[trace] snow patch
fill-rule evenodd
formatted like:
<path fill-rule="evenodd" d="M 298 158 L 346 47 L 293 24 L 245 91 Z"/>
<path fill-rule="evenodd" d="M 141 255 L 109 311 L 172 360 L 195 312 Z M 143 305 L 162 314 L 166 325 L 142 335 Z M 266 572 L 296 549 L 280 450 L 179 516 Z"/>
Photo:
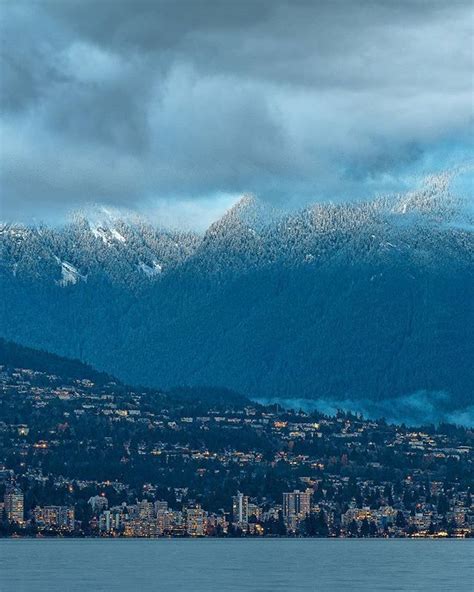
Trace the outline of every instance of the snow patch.
<path fill-rule="evenodd" d="M 125 243 L 126 243 L 126 238 L 122 235 L 114 228 L 113 227 L 110 231 L 110 232 L 114 239 L 120 242 Z"/>
<path fill-rule="evenodd" d="M 114 228 L 106 228 L 102 226 L 91 226 L 91 230 L 94 236 L 101 239 L 105 245 L 111 245 L 115 241 L 122 243 L 122 244 L 126 243 L 126 238 Z"/>
<path fill-rule="evenodd" d="M 143 272 L 147 277 L 153 277 L 159 275 L 162 271 L 162 266 L 158 262 L 154 260 L 151 266 L 146 264 L 142 261 L 139 262 L 137 266 L 139 270 Z"/>
<path fill-rule="evenodd" d="M 60 286 L 64 287 L 68 285 L 75 285 L 79 280 L 87 281 L 87 277 L 81 274 L 75 266 L 70 263 L 66 261 L 62 261 L 57 257 L 55 257 L 56 260 L 61 267 L 61 279 L 56 282 Z"/>

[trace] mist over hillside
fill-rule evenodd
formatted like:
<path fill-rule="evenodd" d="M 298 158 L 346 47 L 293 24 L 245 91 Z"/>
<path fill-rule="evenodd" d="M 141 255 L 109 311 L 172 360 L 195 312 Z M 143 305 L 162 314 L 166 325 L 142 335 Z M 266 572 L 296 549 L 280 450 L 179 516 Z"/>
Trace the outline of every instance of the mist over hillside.
<path fill-rule="evenodd" d="M 133 384 L 162 387 L 215 385 L 232 389 L 254 398 L 315 400 L 330 406 L 346 401 L 356 410 L 369 403 L 382 410 L 393 402 L 409 414 L 426 412 L 432 417 L 468 413 L 472 403 L 474 302 L 472 217 L 464 203 L 449 192 L 449 180 L 437 177 L 417 192 L 360 203 L 318 204 L 290 214 L 277 212 L 250 196 L 246 196 L 204 233 L 171 231 L 138 219 L 121 219 L 99 211 L 95 216 L 77 215 L 69 225 L 59 228 L 4 225 L 0 228 L 1 336 L 18 342 L 81 360 Z M 422 405 L 416 403 L 416 393 L 423 393 Z"/>

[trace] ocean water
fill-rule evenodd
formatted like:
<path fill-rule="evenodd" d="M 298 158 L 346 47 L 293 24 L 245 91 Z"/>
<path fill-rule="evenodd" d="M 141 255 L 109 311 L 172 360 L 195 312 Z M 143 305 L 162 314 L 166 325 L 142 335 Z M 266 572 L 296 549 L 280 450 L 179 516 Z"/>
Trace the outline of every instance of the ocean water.
<path fill-rule="evenodd" d="M 0 540 L 0 592 L 75 592 L 176 591 L 205 592 L 352 591 L 376 592 L 391 591 L 474 591 L 474 540 L 348 540 L 300 539 L 272 539 L 250 540 L 227 539 L 181 540 L 171 539 L 149 540 L 21 540 Z"/>

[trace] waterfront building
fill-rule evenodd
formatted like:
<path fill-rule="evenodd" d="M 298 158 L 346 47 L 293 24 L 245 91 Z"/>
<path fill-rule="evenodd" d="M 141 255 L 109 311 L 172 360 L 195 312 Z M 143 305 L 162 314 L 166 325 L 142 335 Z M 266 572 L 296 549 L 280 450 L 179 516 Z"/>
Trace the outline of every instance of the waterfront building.
<path fill-rule="evenodd" d="M 308 489 L 306 491 L 302 492 L 298 490 L 294 490 L 293 492 L 283 493 L 283 516 L 290 531 L 295 531 L 300 521 L 304 519 L 309 515 L 311 508 L 311 502 L 312 490 Z"/>
<path fill-rule="evenodd" d="M 156 513 L 156 527 L 158 536 L 162 536 L 171 532 L 173 528 L 174 522 L 174 517 L 173 512 L 167 510 L 158 510 Z"/>
<path fill-rule="evenodd" d="M 18 523 L 20 524 L 24 522 L 24 497 L 23 493 L 19 488 L 12 486 L 6 488 L 4 499 L 4 509 L 8 521 Z"/>
<path fill-rule="evenodd" d="M 263 520 L 262 519 L 262 509 L 256 504 L 252 503 L 248 503 L 248 514 L 249 518 L 253 516 L 259 521 Z"/>
<path fill-rule="evenodd" d="M 115 506 L 102 512 L 99 517 L 99 531 L 106 533 L 117 533 L 123 530 L 124 523 L 128 519 L 127 508 L 124 506 Z"/>
<path fill-rule="evenodd" d="M 75 522 L 75 515 L 73 507 L 49 505 L 50 506 L 37 507 L 33 510 L 33 514 L 36 524 L 40 527 L 50 528 L 53 527 L 71 531 L 74 530 Z"/>
<path fill-rule="evenodd" d="M 237 496 L 233 496 L 232 501 L 232 515 L 234 524 L 241 528 L 246 528 L 248 524 L 249 512 L 249 501 L 248 497 L 238 491 Z"/>
<path fill-rule="evenodd" d="M 186 508 L 186 531 L 189 536 L 196 537 L 205 536 L 206 532 L 207 522 L 207 513 L 202 509 L 200 505 L 197 505 L 193 508 Z"/>
<path fill-rule="evenodd" d="M 147 520 L 138 519 L 137 517 L 126 522 L 124 528 L 124 536 L 128 537 L 132 537 L 153 538 L 157 536 L 157 531 L 156 524 Z"/>
<path fill-rule="evenodd" d="M 138 508 L 138 515 L 140 519 L 145 520 L 151 520 L 155 515 L 155 509 L 153 503 L 146 500 L 142 500 L 137 504 Z"/>

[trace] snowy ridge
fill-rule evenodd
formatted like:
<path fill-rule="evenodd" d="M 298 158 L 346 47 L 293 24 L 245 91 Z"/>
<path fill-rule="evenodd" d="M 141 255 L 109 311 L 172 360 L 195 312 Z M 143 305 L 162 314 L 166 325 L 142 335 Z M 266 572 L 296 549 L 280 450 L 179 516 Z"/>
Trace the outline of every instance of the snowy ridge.
<path fill-rule="evenodd" d="M 73 286 L 84 280 L 104 277 L 113 282 L 139 285 L 143 282 L 158 281 L 169 272 L 194 269 L 201 273 L 242 273 L 254 268 L 273 264 L 298 265 L 320 265 L 335 257 L 349 261 L 374 258 L 401 256 L 419 259 L 425 263 L 449 258 L 473 261 L 473 219 L 462 201 L 450 193 L 450 175 L 433 177 L 421 189 L 406 194 L 355 203 L 319 203 L 292 214 L 283 214 L 251 195 L 246 195 L 203 234 L 171 231 L 159 228 L 133 214 L 126 214 L 98 207 L 85 212 L 75 213 L 71 223 L 62 228 L 29 227 L 13 224 L 0 226 L 1 271 L 16 277 L 40 278 L 55 282 L 60 286 Z"/>

